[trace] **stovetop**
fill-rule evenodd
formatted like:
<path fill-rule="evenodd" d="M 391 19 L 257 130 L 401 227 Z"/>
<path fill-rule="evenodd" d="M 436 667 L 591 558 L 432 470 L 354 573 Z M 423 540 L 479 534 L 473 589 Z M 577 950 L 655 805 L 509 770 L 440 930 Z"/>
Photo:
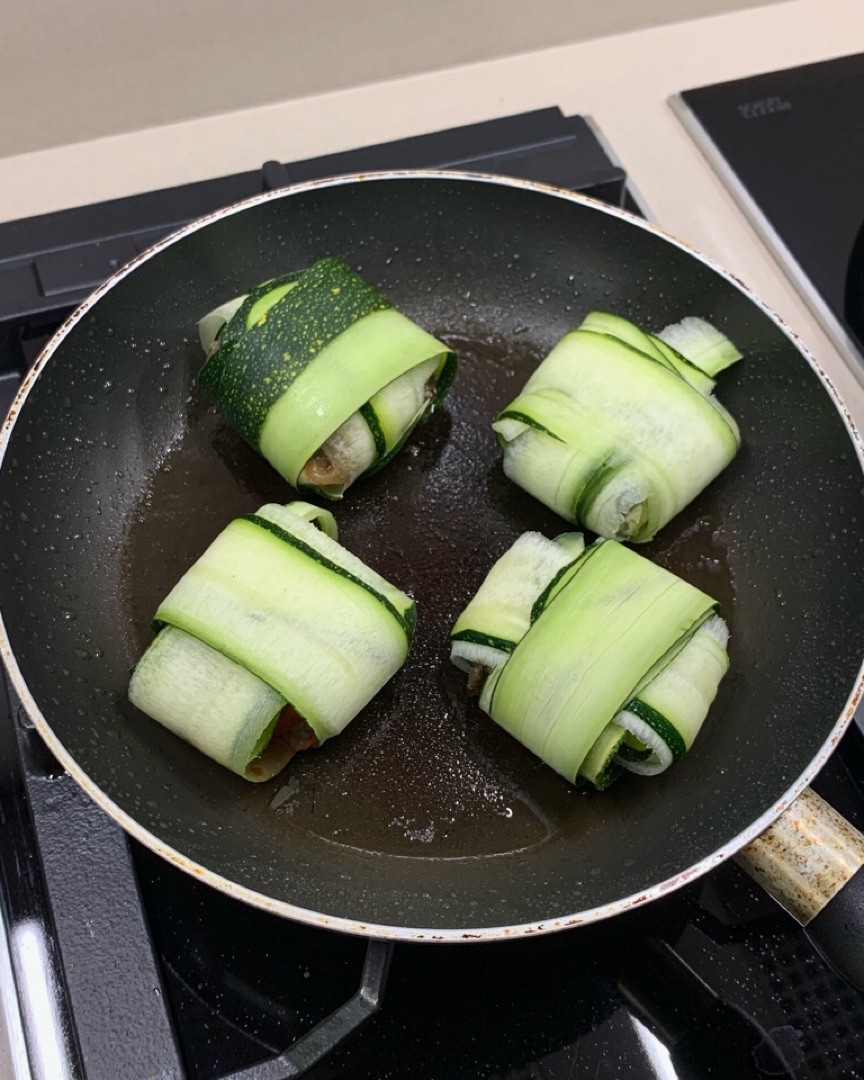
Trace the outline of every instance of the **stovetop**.
<path fill-rule="evenodd" d="M 860 107 L 864 96 L 864 53 L 685 91 L 672 104 L 703 151 L 817 315 L 840 352 L 860 372 L 864 371 L 864 126 Z"/>
<path fill-rule="evenodd" d="M 581 1077 L 600 1080 L 786 1077 L 849 1080 L 861 1076 L 864 1059 L 864 997 L 833 974 L 794 923 L 732 862 L 662 900 L 604 923 L 534 939 L 470 945 L 375 944 L 284 920 L 241 904 L 179 871 L 125 836 L 60 769 L 12 696 L 10 708 L 0 699 L 0 894 L 9 954 L 0 946 L 0 988 L 7 959 L 17 984 L 21 1041 L 29 1053 L 20 1074 L 55 1080 L 216 1080 L 220 1077 L 271 1080 L 305 1071 L 310 1080 L 533 1080 Z M 639 212 L 620 169 L 586 121 L 550 109 L 286 167 L 270 162 L 262 170 L 0 226 L 0 387 L 9 397 L 50 331 L 116 265 L 183 222 L 262 189 L 316 176 L 373 168 L 453 165 L 527 176 L 575 188 Z M 858 826 L 864 826 L 864 738 L 854 724 L 814 786 Z M 344 1041 L 317 1061 L 321 1040 L 345 1034 Z M 292 1057 L 277 1066 L 266 1062 L 297 1040 Z M 359 1029 L 348 1032 L 351 1022 L 373 1012 L 380 1007 Z"/>

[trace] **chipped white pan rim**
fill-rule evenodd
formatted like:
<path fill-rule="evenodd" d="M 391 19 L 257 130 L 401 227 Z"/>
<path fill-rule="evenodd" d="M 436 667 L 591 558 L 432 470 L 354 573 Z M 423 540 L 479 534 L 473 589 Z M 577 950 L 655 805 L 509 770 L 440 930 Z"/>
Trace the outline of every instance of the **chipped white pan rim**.
<path fill-rule="evenodd" d="M 764 832 L 813 780 L 835 749 L 852 718 L 864 687 L 864 658 L 852 691 L 830 734 L 802 774 L 773 805 L 730 841 L 682 872 L 614 902 L 576 913 L 518 925 L 446 929 L 391 926 L 332 916 L 272 898 L 230 880 L 187 857 L 138 823 L 102 791 L 86 774 L 56 736 L 33 697 L 13 655 L 6 628 L 0 612 L 0 654 L 16 692 L 46 745 L 83 790 L 133 838 L 181 869 L 244 903 L 312 926 L 381 939 L 412 941 L 456 942 L 512 939 L 597 922 L 657 899 L 706 874 Z M 24 380 L 0 432 L 0 467 L 18 416 L 38 376 L 74 326 L 85 317 L 104 294 L 156 254 L 201 228 L 260 204 L 316 189 L 392 180 L 451 181 L 517 188 L 579 204 L 655 235 L 709 267 L 750 300 L 779 328 L 818 376 L 844 422 L 864 473 L 864 445 L 850 414 L 832 381 L 794 332 L 740 280 L 709 257 L 651 223 L 624 210 L 571 191 L 531 181 L 488 174 L 450 170 L 397 170 L 352 174 L 301 183 L 244 200 L 201 218 L 164 238 L 116 272 L 87 299 L 55 333 Z"/>

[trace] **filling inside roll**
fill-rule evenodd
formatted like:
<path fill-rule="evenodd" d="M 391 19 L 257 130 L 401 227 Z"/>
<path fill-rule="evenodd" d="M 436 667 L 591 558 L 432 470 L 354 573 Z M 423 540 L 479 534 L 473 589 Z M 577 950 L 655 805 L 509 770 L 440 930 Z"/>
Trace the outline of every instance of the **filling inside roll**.
<path fill-rule="evenodd" d="M 387 414 L 397 442 L 404 439 L 436 398 L 438 358 L 433 358 L 385 386 L 363 409 L 353 413 L 305 464 L 298 477 L 298 487 L 315 490 L 330 497 L 338 497 L 360 477 L 372 469 L 378 458 L 378 448 L 373 432 L 381 427 L 379 416 Z"/>

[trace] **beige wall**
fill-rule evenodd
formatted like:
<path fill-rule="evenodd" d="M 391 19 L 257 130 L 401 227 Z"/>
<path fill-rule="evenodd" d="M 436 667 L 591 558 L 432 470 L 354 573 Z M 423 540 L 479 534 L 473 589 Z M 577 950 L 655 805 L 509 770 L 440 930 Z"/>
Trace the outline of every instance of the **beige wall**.
<path fill-rule="evenodd" d="M 12 154 L 402 75 L 611 34 L 651 25 L 757 5 L 764 0 L 280 0 L 2 0 L 3 29 L 0 41 L 0 156 Z"/>

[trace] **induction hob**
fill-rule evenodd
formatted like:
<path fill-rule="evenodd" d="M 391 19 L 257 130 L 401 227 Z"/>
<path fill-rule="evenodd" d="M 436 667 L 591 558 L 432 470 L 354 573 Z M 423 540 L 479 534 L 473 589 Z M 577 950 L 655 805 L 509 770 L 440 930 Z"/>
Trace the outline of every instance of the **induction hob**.
<path fill-rule="evenodd" d="M 864 94 L 864 53 L 681 92 L 670 102 L 694 139 L 780 262 L 858 377 L 864 378 Z"/>

